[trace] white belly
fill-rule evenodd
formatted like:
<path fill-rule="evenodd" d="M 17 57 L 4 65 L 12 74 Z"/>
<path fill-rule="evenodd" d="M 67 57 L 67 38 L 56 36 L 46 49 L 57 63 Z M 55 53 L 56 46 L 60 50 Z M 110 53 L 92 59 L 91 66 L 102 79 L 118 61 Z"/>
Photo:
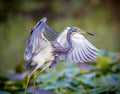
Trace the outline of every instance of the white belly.
<path fill-rule="evenodd" d="M 33 57 L 33 61 L 31 65 L 35 65 L 39 63 L 43 63 L 44 61 L 44 63 L 49 62 L 53 62 L 51 61 L 55 58 L 54 57 L 52 54 L 52 47 L 50 46 L 48 46 L 46 47 L 40 51 L 37 55 Z"/>

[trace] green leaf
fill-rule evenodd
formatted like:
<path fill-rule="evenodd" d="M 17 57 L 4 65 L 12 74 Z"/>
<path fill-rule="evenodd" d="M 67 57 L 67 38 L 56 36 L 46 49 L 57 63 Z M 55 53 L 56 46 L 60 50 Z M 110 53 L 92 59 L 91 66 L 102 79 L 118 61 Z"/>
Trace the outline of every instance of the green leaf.
<path fill-rule="evenodd" d="M 74 87 L 68 83 L 60 82 L 58 83 L 56 83 L 45 87 L 44 89 L 49 90 L 51 90 L 61 88 L 68 88 L 74 91 L 76 91 L 78 89 Z"/>
<path fill-rule="evenodd" d="M 91 79 L 96 76 L 97 73 L 95 72 L 91 72 L 93 73 L 84 74 L 77 77 L 75 79 L 81 83 L 85 84 L 86 85 L 94 87 L 95 85 L 95 81 L 94 83 Z"/>

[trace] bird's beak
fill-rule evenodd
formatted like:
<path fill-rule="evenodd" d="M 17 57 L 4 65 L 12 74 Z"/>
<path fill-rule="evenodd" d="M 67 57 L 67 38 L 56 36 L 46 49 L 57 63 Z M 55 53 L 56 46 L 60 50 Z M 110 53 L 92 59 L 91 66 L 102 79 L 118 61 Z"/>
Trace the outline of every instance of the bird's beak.
<path fill-rule="evenodd" d="M 94 36 L 94 34 L 90 33 L 80 29 L 78 29 L 75 31 L 81 34 L 88 34 L 92 36 Z"/>

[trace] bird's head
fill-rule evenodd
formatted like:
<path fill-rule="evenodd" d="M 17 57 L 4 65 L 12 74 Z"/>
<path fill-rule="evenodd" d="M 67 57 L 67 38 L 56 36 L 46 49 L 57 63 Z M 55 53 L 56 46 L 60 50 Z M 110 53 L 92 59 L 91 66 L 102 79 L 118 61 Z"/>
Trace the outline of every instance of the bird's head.
<path fill-rule="evenodd" d="M 88 34 L 92 36 L 94 36 L 94 34 L 87 32 L 77 27 L 71 27 L 71 33 L 75 33 L 74 32 L 81 34 Z"/>

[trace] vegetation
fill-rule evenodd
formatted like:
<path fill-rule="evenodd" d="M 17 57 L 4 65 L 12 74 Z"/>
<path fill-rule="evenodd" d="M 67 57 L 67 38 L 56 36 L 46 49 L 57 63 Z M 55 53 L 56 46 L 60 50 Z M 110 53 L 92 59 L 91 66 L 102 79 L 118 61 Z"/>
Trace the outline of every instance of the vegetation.
<path fill-rule="evenodd" d="M 26 76 L 30 73 L 32 69 L 26 69 L 22 66 L 25 62 L 23 60 L 23 55 L 25 47 L 25 42 L 28 36 L 30 28 L 34 26 L 38 20 L 45 16 L 49 19 L 47 22 L 52 28 L 58 32 L 62 31 L 63 28 L 67 26 L 77 26 L 85 30 L 95 34 L 95 37 L 85 36 L 90 41 L 98 48 L 100 49 L 100 55 L 95 63 L 85 63 L 81 64 L 67 61 L 62 61 L 58 62 L 55 69 L 48 69 L 39 76 L 36 82 L 37 83 L 36 94 L 82 94 L 120 94 L 120 53 L 119 55 L 120 47 L 119 37 L 120 29 L 120 14 L 119 12 L 120 0 L 105 0 L 103 3 L 103 0 L 51 0 L 51 2 L 48 0 L 10 0 L 12 1 L 6 0 L 0 0 L 0 58 L 0 94 L 23 94 L 26 83 Z M 33 85 L 33 79 L 31 79 L 28 90 L 29 93 L 32 93 Z"/>
<path fill-rule="evenodd" d="M 84 63 L 75 63 L 66 61 L 58 62 L 58 63 L 55 69 L 48 69 L 37 78 L 36 83 L 37 83 L 36 94 L 79 94 L 119 94 L 120 92 L 120 72 L 119 74 L 120 68 L 120 62 L 118 56 L 118 54 L 105 52 L 104 50 L 101 50 L 101 54 L 98 58 L 97 62 L 95 63 L 88 64 Z M 23 94 L 25 86 L 26 86 L 26 81 L 25 77 L 31 72 L 28 70 L 26 72 L 20 64 L 24 62 L 20 62 L 18 66 L 16 66 L 16 74 L 14 74 L 8 78 L 4 77 L 0 77 L 1 90 L 0 93 L 3 94 Z M 33 79 L 31 79 L 28 89 L 28 93 L 32 93 L 33 87 Z M 36 74 L 35 72 L 34 76 Z"/>

